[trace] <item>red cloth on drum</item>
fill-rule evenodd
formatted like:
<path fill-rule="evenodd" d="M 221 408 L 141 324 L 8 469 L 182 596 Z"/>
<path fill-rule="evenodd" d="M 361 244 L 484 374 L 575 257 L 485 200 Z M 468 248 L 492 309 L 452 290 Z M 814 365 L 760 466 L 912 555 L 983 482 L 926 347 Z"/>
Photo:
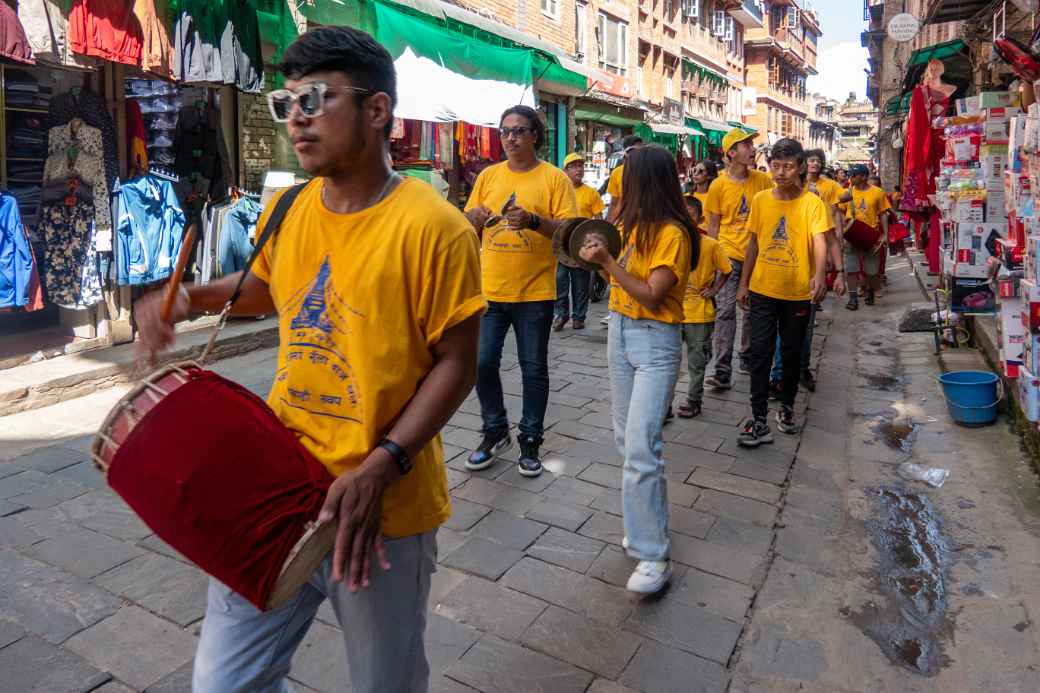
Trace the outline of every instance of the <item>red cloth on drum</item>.
<path fill-rule="evenodd" d="M 120 446 L 108 470 L 108 483 L 157 535 L 197 565 L 262 610 L 287 557 L 304 532 L 307 523 L 316 519 L 332 478 L 323 465 L 314 459 L 260 398 L 239 385 L 208 371 L 193 371 L 189 382 L 168 394 L 145 415 Z"/>

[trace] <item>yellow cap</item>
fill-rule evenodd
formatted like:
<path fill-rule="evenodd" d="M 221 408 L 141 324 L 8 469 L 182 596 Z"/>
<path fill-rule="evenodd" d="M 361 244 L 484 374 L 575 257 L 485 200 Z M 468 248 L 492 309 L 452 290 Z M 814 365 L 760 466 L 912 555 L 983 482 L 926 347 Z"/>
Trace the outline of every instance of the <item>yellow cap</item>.
<path fill-rule="evenodd" d="M 727 154 L 732 148 L 741 142 L 754 139 L 758 134 L 748 132 L 740 128 L 732 128 L 724 137 L 722 143 L 722 148 L 723 154 Z"/>
<path fill-rule="evenodd" d="M 584 163 L 584 158 L 582 154 L 576 153 L 571 153 L 566 156 L 563 163 L 563 167 L 565 168 L 571 164 L 576 162 L 580 162 Z"/>

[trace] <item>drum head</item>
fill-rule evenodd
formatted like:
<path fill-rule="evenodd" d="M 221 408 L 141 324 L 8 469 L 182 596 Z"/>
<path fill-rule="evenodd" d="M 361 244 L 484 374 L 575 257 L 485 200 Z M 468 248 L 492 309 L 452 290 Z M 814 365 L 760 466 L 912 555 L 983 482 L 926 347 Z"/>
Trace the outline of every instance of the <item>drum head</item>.
<path fill-rule="evenodd" d="M 604 240 L 612 257 L 617 258 L 621 251 L 621 237 L 617 228 L 612 224 L 604 220 L 590 219 L 578 224 L 570 235 L 569 242 L 569 255 L 585 269 L 594 270 L 602 269 L 598 264 L 586 262 L 580 256 L 579 252 L 589 237 L 593 235 L 601 236 Z"/>
<path fill-rule="evenodd" d="M 573 262 L 569 254 L 569 242 L 572 233 L 577 226 L 587 219 L 578 217 L 566 220 L 558 226 L 553 235 L 552 242 L 553 251 L 558 259 L 566 262 Z"/>
<path fill-rule="evenodd" d="M 267 603 L 267 610 L 273 610 L 283 605 L 294 596 L 299 589 L 307 582 L 334 546 L 337 522 L 332 521 L 316 524 L 307 530 L 294 547 L 287 558 L 281 572 L 270 593 Z"/>

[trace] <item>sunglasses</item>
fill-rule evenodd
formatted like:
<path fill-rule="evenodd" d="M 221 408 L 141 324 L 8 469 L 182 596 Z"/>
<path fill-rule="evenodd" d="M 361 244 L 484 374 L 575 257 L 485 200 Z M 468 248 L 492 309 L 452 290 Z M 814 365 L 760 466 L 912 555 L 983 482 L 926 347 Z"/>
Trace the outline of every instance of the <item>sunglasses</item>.
<path fill-rule="evenodd" d="M 356 87 L 344 86 L 333 87 L 324 82 L 316 81 L 302 85 L 293 90 L 285 89 L 273 90 L 266 95 L 270 112 L 275 122 L 284 123 L 291 119 L 294 105 L 298 105 L 302 114 L 309 118 L 315 118 L 324 114 L 325 101 L 326 93 L 340 91 L 358 94 L 370 94 L 370 90 Z"/>
<path fill-rule="evenodd" d="M 516 127 L 499 127 L 499 134 L 502 139 L 508 139 L 514 136 L 519 139 L 520 138 L 527 134 L 531 134 L 535 133 L 535 128 L 523 126 Z"/>

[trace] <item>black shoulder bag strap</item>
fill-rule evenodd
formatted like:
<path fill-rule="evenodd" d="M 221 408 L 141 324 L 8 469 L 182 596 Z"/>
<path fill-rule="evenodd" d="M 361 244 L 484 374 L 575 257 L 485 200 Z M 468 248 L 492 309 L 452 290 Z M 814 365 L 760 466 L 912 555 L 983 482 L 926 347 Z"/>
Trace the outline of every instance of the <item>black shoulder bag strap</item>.
<path fill-rule="evenodd" d="M 278 199 L 257 240 L 254 248 L 246 263 L 233 292 L 225 304 L 216 327 L 200 357 L 200 362 L 204 363 L 212 350 L 217 336 L 226 323 L 233 305 L 240 297 L 244 283 L 265 245 L 273 235 L 277 235 L 280 226 L 291 207 L 308 183 L 301 183 L 288 188 Z"/>

